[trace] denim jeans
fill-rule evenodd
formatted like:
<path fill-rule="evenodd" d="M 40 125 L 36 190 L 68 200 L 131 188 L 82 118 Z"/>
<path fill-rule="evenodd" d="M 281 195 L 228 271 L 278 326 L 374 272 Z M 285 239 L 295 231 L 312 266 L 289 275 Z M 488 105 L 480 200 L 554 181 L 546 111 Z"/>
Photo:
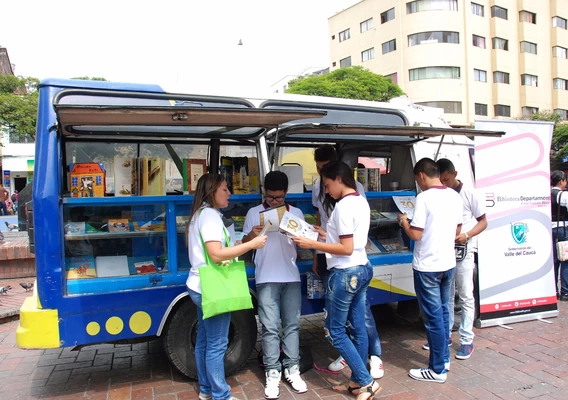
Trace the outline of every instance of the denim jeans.
<path fill-rule="evenodd" d="M 430 347 L 429 364 L 429 368 L 437 373 L 441 373 L 445 371 L 444 362 L 449 361 L 450 351 L 448 346 L 449 342 L 448 328 L 449 324 L 449 320 L 448 303 L 451 283 L 455 272 L 455 267 L 447 271 L 437 272 L 422 272 L 414 270 L 414 280 L 415 290 L 424 322 L 428 342 Z"/>
<path fill-rule="evenodd" d="M 285 357 L 282 363 L 285 369 L 299 364 L 299 324 L 301 309 L 301 282 L 287 282 L 285 283 L 270 283 L 258 284 L 256 287 L 258 299 L 258 311 L 259 319 L 262 325 L 262 338 L 263 360 L 266 371 L 274 369 L 279 371 L 283 368 L 279 361 L 280 353 L 280 325 L 282 329 L 282 347 Z"/>
<path fill-rule="evenodd" d="M 0 201 L 0 209 L 2 213 L 2 215 L 8 215 L 8 213 L 5 201 Z"/>
<path fill-rule="evenodd" d="M 474 251 L 468 251 L 465 258 L 461 262 L 457 262 L 454 278 L 451 285 L 450 293 L 448 302 L 449 322 L 450 335 L 454 322 L 454 317 L 455 289 L 457 291 L 462 309 L 461 314 L 461 319 L 459 331 L 460 337 L 460 344 L 472 344 L 474 338 L 473 325 L 475 314 L 474 281 L 473 282 L 474 266 Z"/>
<path fill-rule="evenodd" d="M 373 273 L 371 265 L 367 264 L 343 269 L 333 268 L 330 272 L 326 290 L 326 309 L 327 313 L 325 323 L 326 337 L 346 361 L 352 371 L 351 380 L 363 386 L 371 384 L 373 380 L 366 367 L 368 348 L 368 338 L 365 325 L 366 292 Z M 353 338 L 349 337 L 346 330 L 347 322 L 351 325 Z"/>
<path fill-rule="evenodd" d="M 197 307 L 198 317 L 198 322 L 197 341 L 195 347 L 195 353 L 197 368 L 200 393 L 205 395 L 212 394 L 214 400 L 227 400 L 231 398 L 230 388 L 225 379 L 224 362 L 224 357 L 227 350 L 228 342 L 228 336 L 231 316 L 230 312 L 204 319 L 201 304 L 201 294 L 188 289 L 190 297 Z"/>
<path fill-rule="evenodd" d="M 568 261 L 562 262 L 558 260 L 556 245 L 556 240 L 561 241 L 568 240 L 568 226 L 565 231 L 563 226 L 556 228 L 552 228 L 553 242 L 553 246 L 555 282 L 555 287 L 558 294 L 558 286 L 559 274 L 560 276 L 560 294 L 564 295 L 568 295 Z"/>

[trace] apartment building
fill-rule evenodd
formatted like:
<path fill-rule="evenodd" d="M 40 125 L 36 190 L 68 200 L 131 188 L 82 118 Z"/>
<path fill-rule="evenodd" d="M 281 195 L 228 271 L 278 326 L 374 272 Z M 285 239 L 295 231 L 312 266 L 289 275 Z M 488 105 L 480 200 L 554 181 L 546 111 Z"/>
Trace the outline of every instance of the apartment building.
<path fill-rule="evenodd" d="M 541 110 L 553 110 L 568 120 L 568 0 L 474 0 L 364 0 L 329 18 L 331 70 L 352 65 L 361 65 L 376 73 L 388 76 L 402 88 L 415 103 L 444 109 L 447 119 L 453 126 L 465 126 L 480 118 L 513 118 L 530 115 Z"/>

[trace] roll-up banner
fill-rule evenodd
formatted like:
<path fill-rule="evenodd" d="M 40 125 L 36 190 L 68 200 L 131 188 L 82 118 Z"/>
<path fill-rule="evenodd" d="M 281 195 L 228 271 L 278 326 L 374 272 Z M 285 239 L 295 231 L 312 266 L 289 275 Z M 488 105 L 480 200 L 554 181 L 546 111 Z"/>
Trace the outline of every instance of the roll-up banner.
<path fill-rule="evenodd" d="M 550 152 L 553 124 L 548 122 L 486 120 L 476 121 L 475 128 L 481 130 L 505 131 L 505 135 L 500 138 L 475 137 L 475 169 L 476 187 L 480 194 L 485 196 L 488 227 L 479 237 L 478 253 L 479 273 L 480 317 L 476 322 L 477 328 L 558 316 L 558 311 L 553 266 L 550 191 Z"/>

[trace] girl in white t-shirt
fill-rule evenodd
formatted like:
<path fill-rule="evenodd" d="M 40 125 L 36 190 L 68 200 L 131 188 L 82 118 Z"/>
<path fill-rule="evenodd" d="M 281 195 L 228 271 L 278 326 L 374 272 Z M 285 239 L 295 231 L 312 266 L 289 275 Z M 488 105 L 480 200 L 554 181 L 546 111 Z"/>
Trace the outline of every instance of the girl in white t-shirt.
<path fill-rule="evenodd" d="M 229 203 L 230 193 L 221 175 L 211 174 L 204 174 L 198 181 L 187 232 L 189 256 L 191 267 L 187 281 L 187 285 L 190 297 L 197 307 L 198 315 L 198 329 L 195 353 L 200 391 L 200 398 L 212 398 L 216 400 L 227 400 L 232 398 L 224 373 L 224 357 L 227 349 L 230 320 L 230 313 L 221 314 L 204 320 L 201 305 L 201 288 L 199 274 L 199 268 L 206 265 L 203 246 L 200 235 L 211 260 L 216 263 L 226 260 L 231 260 L 251 250 L 264 247 L 266 240 L 266 236 L 258 236 L 247 243 L 226 247 L 226 231 L 220 210 L 227 207 Z"/>
<path fill-rule="evenodd" d="M 370 210 L 368 201 L 357 193 L 353 172 L 349 166 L 342 162 L 334 162 L 324 165 L 320 172 L 326 192 L 337 201 L 325 228 L 318 228 L 321 238 L 325 237 L 325 243 L 303 238 L 293 238 L 302 249 L 316 249 L 326 253 L 328 269 L 330 273 L 326 290 L 326 308 L 327 314 L 325 324 L 326 336 L 346 361 L 352 371 L 351 381 L 347 384 L 350 392 L 359 388 L 358 400 L 367 400 L 373 397 L 381 388 L 368 372 L 366 366 L 368 339 L 365 323 L 366 295 L 367 288 L 371 280 L 373 272 L 366 255 L 365 246 L 367 242 L 370 222 Z M 353 340 L 348 336 L 345 328 L 348 320 L 352 328 L 351 332 Z"/>

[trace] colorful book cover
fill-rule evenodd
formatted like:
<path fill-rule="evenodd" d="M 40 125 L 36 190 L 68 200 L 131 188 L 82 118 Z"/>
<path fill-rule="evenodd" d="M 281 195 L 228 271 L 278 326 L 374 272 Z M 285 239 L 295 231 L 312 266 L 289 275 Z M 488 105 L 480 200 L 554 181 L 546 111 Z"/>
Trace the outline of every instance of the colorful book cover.
<path fill-rule="evenodd" d="M 139 172 L 140 178 L 140 195 L 143 196 L 149 195 L 148 179 L 149 177 L 149 158 L 147 157 L 144 157 L 140 158 L 140 168 Z"/>
<path fill-rule="evenodd" d="M 133 225 L 134 231 L 156 231 L 165 230 L 165 221 L 158 221 L 140 222 L 136 221 L 132 223 Z"/>
<path fill-rule="evenodd" d="M 380 169 L 378 168 L 369 168 L 368 171 L 368 191 L 371 192 L 376 192 L 381 191 L 380 180 Z"/>
<path fill-rule="evenodd" d="M 86 223 L 84 222 L 75 222 L 69 221 L 65 223 L 64 227 L 64 231 L 66 235 L 72 235 L 85 234 L 86 232 Z"/>
<path fill-rule="evenodd" d="M 279 226 L 280 231 L 290 236 L 297 237 L 305 237 L 312 240 L 318 240 L 318 233 L 313 230 L 312 226 L 303 220 L 299 218 L 290 212 L 286 211 L 283 216 Z"/>
<path fill-rule="evenodd" d="M 129 220 L 127 219 L 110 219 L 109 218 L 108 223 L 109 232 L 130 232 Z"/>
<path fill-rule="evenodd" d="M 138 158 L 133 158 L 132 161 L 131 168 L 132 166 L 131 177 L 131 191 L 132 195 L 137 196 L 141 195 L 140 194 L 140 159 Z"/>
<path fill-rule="evenodd" d="M 86 279 L 93 278 L 97 277 L 96 272 L 95 265 L 95 261 L 94 257 L 90 256 L 80 256 L 75 257 L 66 257 L 65 259 L 66 279 Z"/>
<path fill-rule="evenodd" d="M 70 165 L 70 189 L 71 197 L 104 197 L 106 187 L 105 180 L 105 172 L 103 163 L 75 163 Z"/>
<path fill-rule="evenodd" d="M 148 158 L 148 194 L 156 196 L 162 196 L 166 195 L 165 186 L 165 163 L 163 158 L 159 157 L 153 158 Z"/>
<path fill-rule="evenodd" d="M 201 176 L 207 172 L 206 164 L 206 160 L 202 159 L 183 159 L 183 169 L 182 173 L 183 181 L 183 190 L 192 193 L 196 192 L 197 183 Z"/>
<path fill-rule="evenodd" d="M 128 196 L 132 195 L 132 174 L 133 169 L 132 167 L 133 161 L 131 158 L 115 157 L 114 160 L 114 172 L 115 192 L 115 196 Z"/>
<path fill-rule="evenodd" d="M 138 275 L 139 274 L 156 273 L 157 271 L 154 261 L 150 260 L 147 261 L 139 262 L 135 262 L 134 265 Z"/>
<path fill-rule="evenodd" d="M 358 168 L 357 171 L 357 179 L 360 184 L 361 182 L 361 184 L 366 192 L 369 191 L 368 184 L 368 170 L 365 168 Z"/>
<path fill-rule="evenodd" d="M 220 172 L 223 178 L 227 183 L 229 191 L 234 194 L 233 187 L 233 161 L 232 157 L 228 157 L 222 156 L 221 159 Z"/>

